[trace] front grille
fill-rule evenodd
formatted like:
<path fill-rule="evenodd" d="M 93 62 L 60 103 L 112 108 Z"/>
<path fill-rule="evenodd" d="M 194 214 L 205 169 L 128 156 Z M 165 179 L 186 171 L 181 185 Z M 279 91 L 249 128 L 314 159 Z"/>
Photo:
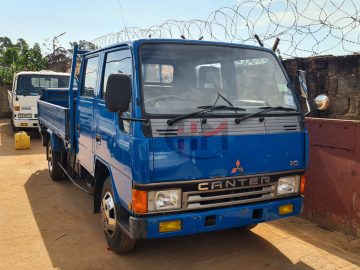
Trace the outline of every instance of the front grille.
<path fill-rule="evenodd" d="M 253 187 L 248 187 L 234 188 L 218 190 L 197 191 L 183 192 L 183 208 L 188 210 L 208 208 L 227 206 L 235 205 L 268 200 L 275 197 L 276 183 L 269 184 Z"/>
<path fill-rule="evenodd" d="M 18 113 L 18 118 L 32 118 L 32 114 L 30 113 Z"/>

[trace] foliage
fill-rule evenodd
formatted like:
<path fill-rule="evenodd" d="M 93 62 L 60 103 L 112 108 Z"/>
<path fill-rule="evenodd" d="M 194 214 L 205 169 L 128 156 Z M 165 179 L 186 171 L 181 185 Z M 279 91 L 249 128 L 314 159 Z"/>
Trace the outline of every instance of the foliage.
<path fill-rule="evenodd" d="M 14 73 L 21 71 L 36 71 L 44 69 L 50 69 L 50 70 L 66 72 L 68 69 L 71 62 L 71 55 L 73 51 L 73 47 L 77 44 L 80 50 L 94 50 L 98 47 L 92 43 L 85 40 L 81 40 L 77 42 L 70 42 L 71 49 L 67 50 L 64 48 L 59 46 L 53 51 L 45 56 L 43 55 L 39 44 L 37 43 L 31 48 L 23 38 L 18 39 L 16 43 L 12 43 L 11 39 L 7 37 L 0 37 L 0 83 L 12 83 Z M 47 50 L 47 47 L 43 43 L 43 49 Z"/>
<path fill-rule="evenodd" d="M 78 48 L 81 50 L 94 50 L 98 48 L 95 44 L 92 43 L 85 40 L 81 40 L 78 42 L 70 42 L 71 49 L 72 48 L 76 45 L 78 45 Z"/>
<path fill-rule="evenodd" d="M 46 61 L 42 55 L 40 46 L 37 42 L 31 49 L 27 42 L 23 39 L 18 39 L 17 43 L 13 44 L 11 40 L 7 37 L 0 37 L 0 82 L 7 83 L 12 83 L 14 73 L 21 71 L 37 71 L 45 68 Z"/>

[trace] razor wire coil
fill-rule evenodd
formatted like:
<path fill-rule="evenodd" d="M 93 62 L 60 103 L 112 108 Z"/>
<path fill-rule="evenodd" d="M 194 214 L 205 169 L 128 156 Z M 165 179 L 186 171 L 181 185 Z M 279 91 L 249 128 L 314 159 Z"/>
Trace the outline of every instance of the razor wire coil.
<path fill-rule="evenodd" d="M 257 34 L 266 47 L 270 47 L 277 37 L 281 39 L 278 52 L 281 56 L 286 57 L 310 56 L 328 54 L 348 54 L 360 52 L 360 4 L 352 0 L 244 0 L 231 7 L 222 7 L 210 13 L 206 19 L 180 20 L 171 19 L 159 24 L 147 28 L 131 27 L 124 28 L 118 32 L 107 34 L 90 41 L 100 48 L 115 43 L 143 38 L 179 38 L 182 34 L 188 39 L 198 39 L 202 37 L 206 40 L 219 41 L 257 45 L 254 35 Z"/>

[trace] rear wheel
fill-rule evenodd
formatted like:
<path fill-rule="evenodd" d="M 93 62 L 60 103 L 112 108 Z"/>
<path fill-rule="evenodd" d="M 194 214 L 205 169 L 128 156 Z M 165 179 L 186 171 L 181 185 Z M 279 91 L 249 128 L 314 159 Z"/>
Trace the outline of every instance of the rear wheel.
<path fill-rule="evenodd" d="M 11 120 L 11 124 L 13 133 L 18 133 L 16 132 L 20 131 L 20 129 L 16 127 L 15 126 L 13 120 Z"/>
<path fill-rule="evenodd" d="M 59 164 L 61 161 L 61 153 L 59 152 L 54 152 L 51 145 L 51 141 L 49 140 L 48 139 L 47 151 L 48 167 L 49 173 L 52 179 L 52 180 L 57 181 L 64 179 L 64 175 L 61 168 L 60 168 Z"/>
<path fill-rule="evenodd" d="M 110 177 L 107 177 L 104 183 L 102 191 L 101 210 L 101 220 L 103 227 L 105 236 L 108 244 L 111 249 L 117 254 L 121 253 L 125 253 L 130 251 L 134 249 L 136 241 L 132 239 L 118 226 L 117 222 L 120 218 L 121 213 L 121 209 L 117 209 L 117 207 L 114 200 L 114 196 Z"/>

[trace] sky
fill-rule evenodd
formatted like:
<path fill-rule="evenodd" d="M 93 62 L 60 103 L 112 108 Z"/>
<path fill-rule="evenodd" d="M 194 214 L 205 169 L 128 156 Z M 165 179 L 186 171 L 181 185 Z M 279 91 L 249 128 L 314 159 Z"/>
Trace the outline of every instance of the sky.
<path fill-rule="evenodd" d="M 63 0 L 59 1 L 43 0 L 0 0 L 0 36 L 8 36 L 14 43 L 18 38 L 22 38 L 32 45 L 37 42 L 45 49 L 44 43 L 51 49 L 53 37 L 65 32 L 58 40 L 58 45 L 69 48 L 69 42 L 84 40 L 90 41 L 110 33 L 118 32 L 124 28 L 124 22 L 127 27 L 147 28 L 151 26 L 160 24 L 167 20 L 190 20 L 194 19 L 205 20 L 211 12 L 223 7 L 238 7 L 237 14 L 230 10 L 223 11 L 230 16 L 226 18 L 219 13 L 212 25 L 211 33 L 219 40 L 234 42 L 244 42 L 248 44 L 255 44 L 253 37 L 255 33 L 264 38 L 264 42 L 267 47 L 271 47 L 278 33 L 282 33 L 279 47 L 283 56 L 307 56 L 317 54 L 348 54 L 354 52 L 360 52 L 360 4 L 359 0 L 221 0 L 158 0 L 154 1 L 146 0 Z M 231 40 L 223 34 L 236 33 L 236 38 Z M 233 25 L 227 21 L 229 17 L 235 18 Z M 203 34 L 205 39 L 209 39 L 209 32 Z M 226 25 L 226 33 L 222 25 Z M 341 40 L 350 40 L 345 43 Z M 197 30 L 193 27 L 192 32 Z"/>
<path fill-rule="evenodd" d="M 127 27 L 142 27 L 146 28 L 155 24 L 159 24 L 168 19 L 178 19 L 185 20 L 197 18 L 198 19 L 205 19 L 210 12 L 224 6 L 231 6 L 235 4 L 237 0 L 218 0 L 214 1 L 206 0 L 183 0 L 179 1 L 163 0 L 149 1 L 151 0 L 120 0 L 108 0 L 104 1 L 96 0 L 63 0 L 59 1 L 39 0 L 0 0 L 0 36 L 7 36 L 15 41 L 19 38 L 23 38 L 31 44 L 37 42 L 42 44 L 45 39 L 50 39 L 50 44 L 54 36 L 66 32 L 66 34 L 59 38 L 59 43 L 67 48 L 69 41 L 87 40 L 89 41 L 108 33 L 118 31 L 124 28 L 123 20 L 121 15 L 120 2 L 122 7 L 125 23 Z"/>

